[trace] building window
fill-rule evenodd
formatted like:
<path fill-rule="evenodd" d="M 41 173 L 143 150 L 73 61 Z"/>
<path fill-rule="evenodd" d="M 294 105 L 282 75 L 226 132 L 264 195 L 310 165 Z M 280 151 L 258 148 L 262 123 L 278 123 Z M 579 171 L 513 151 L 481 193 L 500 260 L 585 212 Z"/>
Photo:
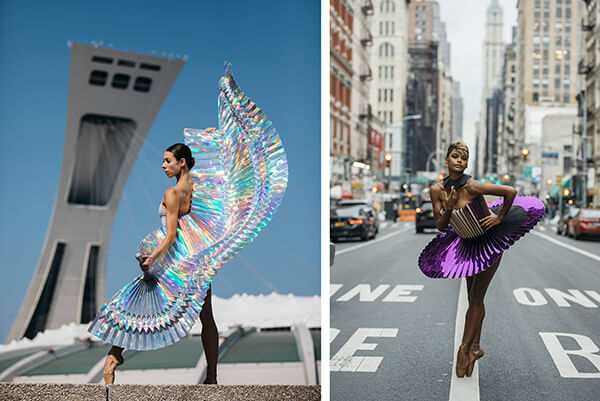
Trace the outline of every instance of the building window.
<path fill-rule="evenodd" d="M 562 8 L 558 7 L 556 10 L 556 17 L 558 18 L 562 18 Z"/>
<path fill-rule="evenodd" d="M 562 46 L 562 37 L 560 36 L 556 36 L 555 41 L 555 45 L 558 47 Z"/>
<path fill-rule="evenodd" d="M 542 72 L 543 76 L 547 77 L 549 73 L 549 69 L 548 65 L 544 65 L 543 70 Z"/>
<path fill-rule="evenodd" d="M 394 55 L 394 49 L 392 45 L 388 43 L 384 43 L 380 46 L 379 51 L 379 56 L 382 57 L 393 57 Z"/>
<path fill-rule="evenodd" d="M 532 97 L 532 101 L 534 102 L 538 102 L 539 100 L 539 96 L 538 92 L 533 92 Z"/>
<path fill-rule="evenodd" d="M 393 75 L 394 71 L 394 67 L 392 66 L 390 66 L 390 79 L 391 79 L 395 78 L 393 77 L 394 73 Z"/>
<path fill-rule="evenodd" d="M 93 70 L 91 73 L 88 81 L 90 85 L 100 86 L 104 86 L 106 82 L 108 74 L 104 71 L 97 70 Z"/>
<path fill-rule="evenodd" d="M 542 87 L 545 89 L 549 88 L 548 87 L 548 79 L 542 79 Z"/>
<path fill-rule="evenodd" d="M 542 42 L 543 40 L 543 45 L 547 47 L 548 46 L 549 46 L 550 41 L 549 37 L 545 36 L 544 38 L 543 36 Z"/>
<path fill-rule="evenodd" d="M 393 1 L 391 0 L 386 0 L 381 3 L 380 9 L 382 13 L 384 12 L 388 13 L 392 12 L 392 14 L 395 10 L 395 5 Z"/>
<path fill-rule="evenodd" d="M 128 86 L 130 78 L 130 76 L 125 74 L 115 74 L 113 77 L 112 86 L 113 88 L 122 89 L 126 89 Z"/>
<path fill-rule="evenodd" d="M 570 73 L 570 65 L 568 64 L 567 63 L 564 67 L 564 73 L 565 75 L 569 75 Z"/>
<path fill-rule="evenodd" d="M 570 17 L 571 19 L 571 8 L 566 8 L 565 13 L 565 17 L 569 19 Z"/>
<path fill-rule="evenodd" d="M 393 117 L 392 111 L 390 111 L 389 114 L 389 123 L 392 123 Z"/>
<path fill-rule="evenodd" d="M 555 73 L 556 75 L 560 75 L 561 71 L 561 66 L 560 64 L 556 64 L 555 67 Z"/>
<path fill-rule="evenodd" d="M 378 102 L 381 102 L 382 100 L 382 89 L 378 89 Z"/>
<path fill-rule="evenodd" d="M 539 81 L 540 83 L 539 79 L 533 79 L 533 86 L 534 88 L 538 88 L 539 86 Z"/>
<path fill-rule="evenodd" d="M 390 89 L 390 102 L 393 102 L 393 89 Z"/>
<path fill-rule="evenodd" d="M 563 82 L 563 86 L 565 90 L 568 90 L 570 86 L 570 80 L 568 79 L 564 79 Z"/>
<path fill-rule="evenodd" d="M 569 98 L 569 94 L 564 94 L 563 97 L 563 102 L 565 103 L 569 103 L 570 99 Z"/>
<path fill-rule="evenodd" d="M 554 83 L 554 88 L 556 89 L 560 89 L 560 78 L 555 78 Z"/>

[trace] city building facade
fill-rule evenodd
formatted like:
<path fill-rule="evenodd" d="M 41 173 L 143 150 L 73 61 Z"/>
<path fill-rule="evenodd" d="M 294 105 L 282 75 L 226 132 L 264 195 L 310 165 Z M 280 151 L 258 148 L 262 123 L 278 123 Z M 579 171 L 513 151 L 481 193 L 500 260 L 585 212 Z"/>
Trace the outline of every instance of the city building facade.
<path fill-rule="evenodd" d="M 408 53 L 408 5 L 411 1 L 401 0 L 373 0 L 374 11 L 371 27 L 373 38 L 373 46 L 370 56 L 370 63 L 373 73 L 370 92 L 370 101 L 375 115 L 383 127 L 384 153 L 389 154 L 391 158 L 388 169 L 384 174 L 389 177 L 391 189 L 399 190 L 399 181 L 394 181 L 391 177 L 399 177 L 402 173 L 404 148 L 403 131 L 404 104 L 409 62 Z"/>

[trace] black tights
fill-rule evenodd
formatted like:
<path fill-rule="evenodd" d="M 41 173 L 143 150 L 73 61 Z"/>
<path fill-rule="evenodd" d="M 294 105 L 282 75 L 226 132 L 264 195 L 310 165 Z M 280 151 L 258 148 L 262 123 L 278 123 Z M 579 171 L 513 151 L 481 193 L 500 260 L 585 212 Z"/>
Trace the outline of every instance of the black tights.
<path fill-rule="evenodd" d="M 201 338 L 207 362 L 207 381 L 216 380 L 217 372 L 217 366 L 219 343 L 219 337 L 217 327 L 213 317 L 211 298 L 211 288 L 209 287 L 205 298 L 203 307 L 200 313 L 200 317 L 202 328 Z"/>

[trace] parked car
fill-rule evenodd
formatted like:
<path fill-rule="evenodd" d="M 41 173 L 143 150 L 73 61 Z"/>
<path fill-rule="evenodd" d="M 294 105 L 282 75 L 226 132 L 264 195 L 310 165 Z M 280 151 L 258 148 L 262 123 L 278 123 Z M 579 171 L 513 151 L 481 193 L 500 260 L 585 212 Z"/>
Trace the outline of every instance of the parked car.
<path fill-rule="evenodd" d="M 433 214 L 432 202 L 428 200 L 422 202 L 420 206 L 416 208 L 415 213 L 416 211 L 415 225 L 416 233 L 422 233 L 425 228 L 436 228 L 435 220 Z"/>
<path fill-rule="evenodd" d="M 378 231 L 378 224 L 377 211 L 367 203 L 349 204 L 342 202 L 338 207 L 331 210 L 330 219 L 330 239 L 334 242 L 343 237 L 359 237 L 365 241 L 370 237 L 375 238 Z"/>
<path fill-rule="evenodd" d="M 575 216 L 568 222 L 568 234 L 572 236 L 576 240 L 583 236 L 595 236 L 600 237 L 600 209 L 581 208 Z"/>
<path fill-rule="evenodd" d="M 578 213 L 579 209 L 580 208 L 573 207 L 569 207 L 565 212 L 559 219 L 557 225 L 557 234 L 567 236 L 568 234 L 568 222 Z"/>

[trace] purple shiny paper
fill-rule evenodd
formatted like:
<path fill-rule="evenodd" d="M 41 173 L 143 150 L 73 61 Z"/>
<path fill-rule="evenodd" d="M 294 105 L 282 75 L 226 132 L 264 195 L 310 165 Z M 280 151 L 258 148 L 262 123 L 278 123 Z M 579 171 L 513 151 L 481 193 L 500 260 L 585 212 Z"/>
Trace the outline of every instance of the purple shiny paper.
<path fill-rule="evenodd" d="M 475 238 L 467 239 L 460 238 L 451 227 L 436 236 L 424 249 L 421 253 L 418 260 L 419 267 L 424 274 L 432 278 L 458 278 L 471 276 L 480 273 L 490 266 L 498 259 L 500 255 L 533 228 L 542 217 L 545 211 L 545 207 L 542 201 L 534 197 L 525 197 L 517 196 L 514 200 L 511 209 L 520 207 L 524 209 L 525 215 L 517 210 L 512 214 L 520 217 L 515 217 L 510 221 L 504 220 L 501 224 L 486 232 L 486 234 Z M 477 206 L 473 208 L 477 198 L 469 205 L 477 216 L 489 214 Z M 490 203 L 489 208 L 501 207 L 503 199 Z"/>

